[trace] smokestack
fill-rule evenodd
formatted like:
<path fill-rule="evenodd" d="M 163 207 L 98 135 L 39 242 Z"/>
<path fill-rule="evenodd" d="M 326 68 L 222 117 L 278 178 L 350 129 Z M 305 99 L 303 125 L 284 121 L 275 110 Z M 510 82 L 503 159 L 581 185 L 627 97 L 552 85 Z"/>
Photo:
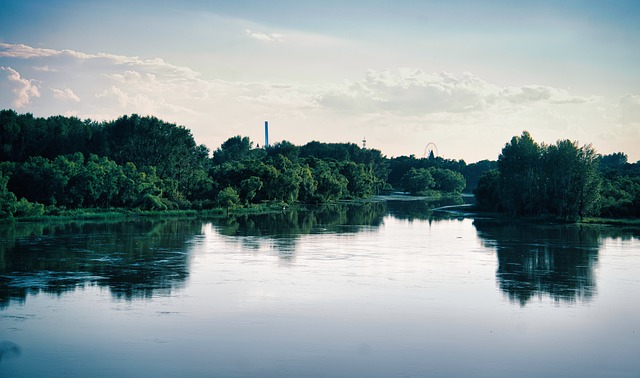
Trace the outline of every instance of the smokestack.
<path fill-rule="evenodd" d="M 265 121 L 264 125 L 265 131 L 265 138 L 264 147 L 265 149 L 269 147 L 269 142 L 268 135 L 269 137 L 268 126 L 268 121 Z"/>

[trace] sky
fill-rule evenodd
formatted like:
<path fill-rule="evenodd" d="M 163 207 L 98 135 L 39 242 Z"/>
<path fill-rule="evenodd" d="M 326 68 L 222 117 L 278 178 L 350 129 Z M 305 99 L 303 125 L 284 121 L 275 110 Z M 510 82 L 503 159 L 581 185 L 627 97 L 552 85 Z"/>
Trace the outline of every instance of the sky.
<path fill-rule="evenodd" d="M 550 144 L 566 139 L 592 145 L 601 155 L 624 151 L 632 163 L 640 159 L 640 0 L 473 1 L 465 0 L 273 1 L 235 0 L 186 1 L 0 0 L 0 108 L 45 117 L 59 114 L 98 121 L 112 120 L 127 114 L 151 115 L 190 129 L 197 143 L 206 145 L 212 152 L 233 135 L 248 136 L 257 146 L 264 143 L 264 121 L 269 121 L 269 143 L 286 140 L 299 146 L 311 141 L 363 143 L 389 157 L 408 155 L 423 156 L 427 145 L 434 144 L 440 157 L 465 161 L 496 160 L 507 141 L 527 130 L 537 142 Z"/>

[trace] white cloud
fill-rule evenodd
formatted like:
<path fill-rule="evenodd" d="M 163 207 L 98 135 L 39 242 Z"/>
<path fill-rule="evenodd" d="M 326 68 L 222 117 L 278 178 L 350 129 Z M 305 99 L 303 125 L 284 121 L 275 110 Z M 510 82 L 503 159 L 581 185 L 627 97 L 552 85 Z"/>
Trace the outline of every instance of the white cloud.
<path fill-rule="evenodd" d="M 282 34 L 278 33 L 274 33 L 268 34 L 260 32 L 255 32 L 249 29 L 245 30 L 246 35 L 253 39 L 254 39 L 267 42 L 280 42 L 284 40 L 284 36 Z"/>
<path fill-rule="evenodd" d="M 147 114 L 188 127 L 198 142 L 215 149 L 227 138 L 234 135 L 249 136 L 255 143 L 262 140 L 262 121 L 270 120 L 272 140 L 286 140 L 301 144 L 314 140 L 359 143 L 365 135 L 369 147 L 381 149 L 387 155 L 421 154 L 427 142 L 435 142 L 445 157 L 476 161 L 483 158 L 495 158 L 506 141 L 528 128 L 537 141 L 550 143 L 566 138 L 596 143 L 598 133 L 624 122 L 638 129 L 640 95 L 631 95 L 615 100 L 579 95 L 561 88 L 531 84 L 518 86 L 499 85 L 471 73 L 427 72 L 417 69 L 400 68 L 380 71 L 371 70 L 351 82 L 326 82 L 322 84 L 280 83 L 265 81 L 239 81 L 207 78 L 188 67 L 174 65 L 161 59 L 145 59 L 107 54 L 89 54 L 67 50 L 36 49 L 21 45 L 0 44 L 0 54 L 6 54 L 2 64 L 49 67 L 47 71 L 33 71 L 33 80 L 25 80 L 12 68 L 2 68 L 14 79 L 0 83 L 5 86 L 10 83 L 22 106 L 39 94 L 39 84 L 52 89 L 55 98 L 68 100 L 45 104 L 41 101 L 28 109 L 41 115 L 78 114 L 85 118 L 108 120 L 130 113 Z M 617 132 L 610 135 L 610 145 L 620 145 L 623 133 Z M 94 95 L 80 98 L 69 88 Z M 287 43 L 297 43 L 294 35 L 287 34 Z"/>
<path fill-rule="evenodd" d="M 65 88 L 61 90 L 59 89 L 52 88 L 53 93 L 53 97 L 56 99 L 73 101 L 75 102 L 79 102 L 80 98 L 69 88 Z"/>
<path fill-rule="evenodd" d="M 96 97 L 101 98 L 114 99 L 124 111 L 128 111 L 137 113 L 153 115 L 159 113 L 155 101 L 144 94 L 140 93 L 132 94 L 116 86 L 112 86 L 97 94 Z"/>
<path fill-rule="evenodd" d="M 409 115 L 440 113 L 462 113 L 486 110 L 487 108 L 497 106 L 529 106 L 536 103 L 559 104 L 586 103 L 594 99 L 571 95 L 565 90 L 546 86 L 532 85 L 517 87 L 501 87 L 488 82 L 473 74 L 466 72 L 459 77 L 449 72 L 429 73 L 415 69 L 397 69 L 378 72 L 370 70 L 364 79 L 335 89 L 323 95 L 321 103 L 326 106 L 361 112 L 388 112 Z"/>
<path fill-rule="evenodd" d="M 20 58 L 25 59 L 33 58 L 38 57 L 44 57 L 48 56 L 57 55 L 60 53 L 58 50 L 37 48 L 22 44 L 14 44 L 0 43 L 0 57 Z"/>
<path fill-rule="evenodd" d="M 20 44 L 14 44 L 0 43 L 0 57 L 23 59 L 34 59 L 64 57 L 82 61 L 86 61 L 105 62 L 107 67 L 111 67 L 115 65 L 130 66 L 139 66 L 154 70 L 161 70 L 166 73 L 171 73 L 177 76 L 182 76 L 186 75 L 195 77 L 200 75 L 189 68 L 170 64 L 159 58 L 144 60 L 134 56 L 127 56 L 103 53 L 89 54 L 67 49 L 61 50 L 38 48 Z M 45 71 L 54 72 L 61 68 L 47 65 L 48 69 Z M 51 61 L 52 66 L 56 61 Z"/>
<path fill-rule="evenodd" d="M 515 104 L 523 104 L 539 102 L 547 102 L 553 104 L 574 104 L 585 103 L 597 100 L 596 96 L 586 97 L 571 95 L 567 90 L 547 86 L 533 85 L 526 85 L 528 86 L 514 87 L 509 87 L 502 89 L 496 98 Z"/>
<path fill-rule="evenodd" d="M 0 67 L 0 70 L 7 72 L 7 78 L 13 87 L 12 92 L 17 96 L 12 103 L 16 108 L 21 108 L 28 104 L 32 97 L 40 97 L 39 87 L 32 81 L 21 77 L 21 75 L 15 70 L 10 67 Z"/>
<path fill-rule="evenodd" d="M 57 70 L 47 65 L 43 66 L 37 66 L 33 67 L 33 70 L 40 72 L 57 72 Z"/>

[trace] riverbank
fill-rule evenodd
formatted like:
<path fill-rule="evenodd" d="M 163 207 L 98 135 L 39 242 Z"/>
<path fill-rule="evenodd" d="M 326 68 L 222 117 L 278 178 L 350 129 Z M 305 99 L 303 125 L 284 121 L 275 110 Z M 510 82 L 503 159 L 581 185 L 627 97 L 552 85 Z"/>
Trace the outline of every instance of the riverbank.
<path fill-rule="evenodd" d="M 57 209 L 53 212 L 45 215 L 17 217 L 0 221 L 1 224 L 36 222 L 94 221 L 112 221 L 143 219 L 171 219 L 204 217 L 209 218 L 224 218 L 230 216 L 277 213 L 285 211 L 306 209 L 310 204 L 297 204 L 289 205 L 281 203 L 265 203 L 227 209 L 223 208 L 218 208 L 202 210 L 151 210 L 129 209 Z M 454 217 L 493 219 L 520 223 L 551 224 L 599 224 L 617 226 L 640 226 L 640 219 L 591 217 L 575 221 L 546 215 L 535 217 L 511 217 L 503 213 L 487 212 L 476 208 L 472 195 L 464 195 L 457 196 L 462 203 L 450 205 L 439 205 L 437 202 L 451 200 L 452 196 L 439 196 L 435 197 L 421 196 L 414 196 L 397 192 L 385 195 L 378 195 L 363 199 L 343 200 L 322 205 L 353 203 L 381 202 L 390 201 L 424 201 L 433 202 L 434 206 L 431 211 L 446 213 Z"/>
<path fill-rule="evenodd" d="M 43 215 L 33 216 L 16 217 L 0 221 L 0 224 L 39 222 L 90 221 L 129 220 L 133 219 L 184 218 L 206 217 L 209 218 L 222 218 L 232 215 L 255 214 L 263 214 L 277 212 L 281 212 L 286 207 L 281 204 L 259 204 L 246 207 L 238 207 L 229 209 L 219 208 L 200 210 L 151 210 L 129 209 L 88 209 L 58 210 L 53 213 Z"/>

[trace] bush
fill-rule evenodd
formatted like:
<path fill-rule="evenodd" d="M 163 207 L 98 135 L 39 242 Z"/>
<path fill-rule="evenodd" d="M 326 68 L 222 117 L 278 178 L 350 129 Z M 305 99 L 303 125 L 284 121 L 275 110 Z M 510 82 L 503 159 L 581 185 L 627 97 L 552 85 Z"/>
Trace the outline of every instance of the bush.
<path fill-rule="evenodd" d="M 19 217 L 27 217 L 42 216 L 45 212 L 45 208 L 43 204 L 35 203 L 31 203 L 24 198 L 23 198 L 18 202 L 16 203 L 14 216 Z"/>

